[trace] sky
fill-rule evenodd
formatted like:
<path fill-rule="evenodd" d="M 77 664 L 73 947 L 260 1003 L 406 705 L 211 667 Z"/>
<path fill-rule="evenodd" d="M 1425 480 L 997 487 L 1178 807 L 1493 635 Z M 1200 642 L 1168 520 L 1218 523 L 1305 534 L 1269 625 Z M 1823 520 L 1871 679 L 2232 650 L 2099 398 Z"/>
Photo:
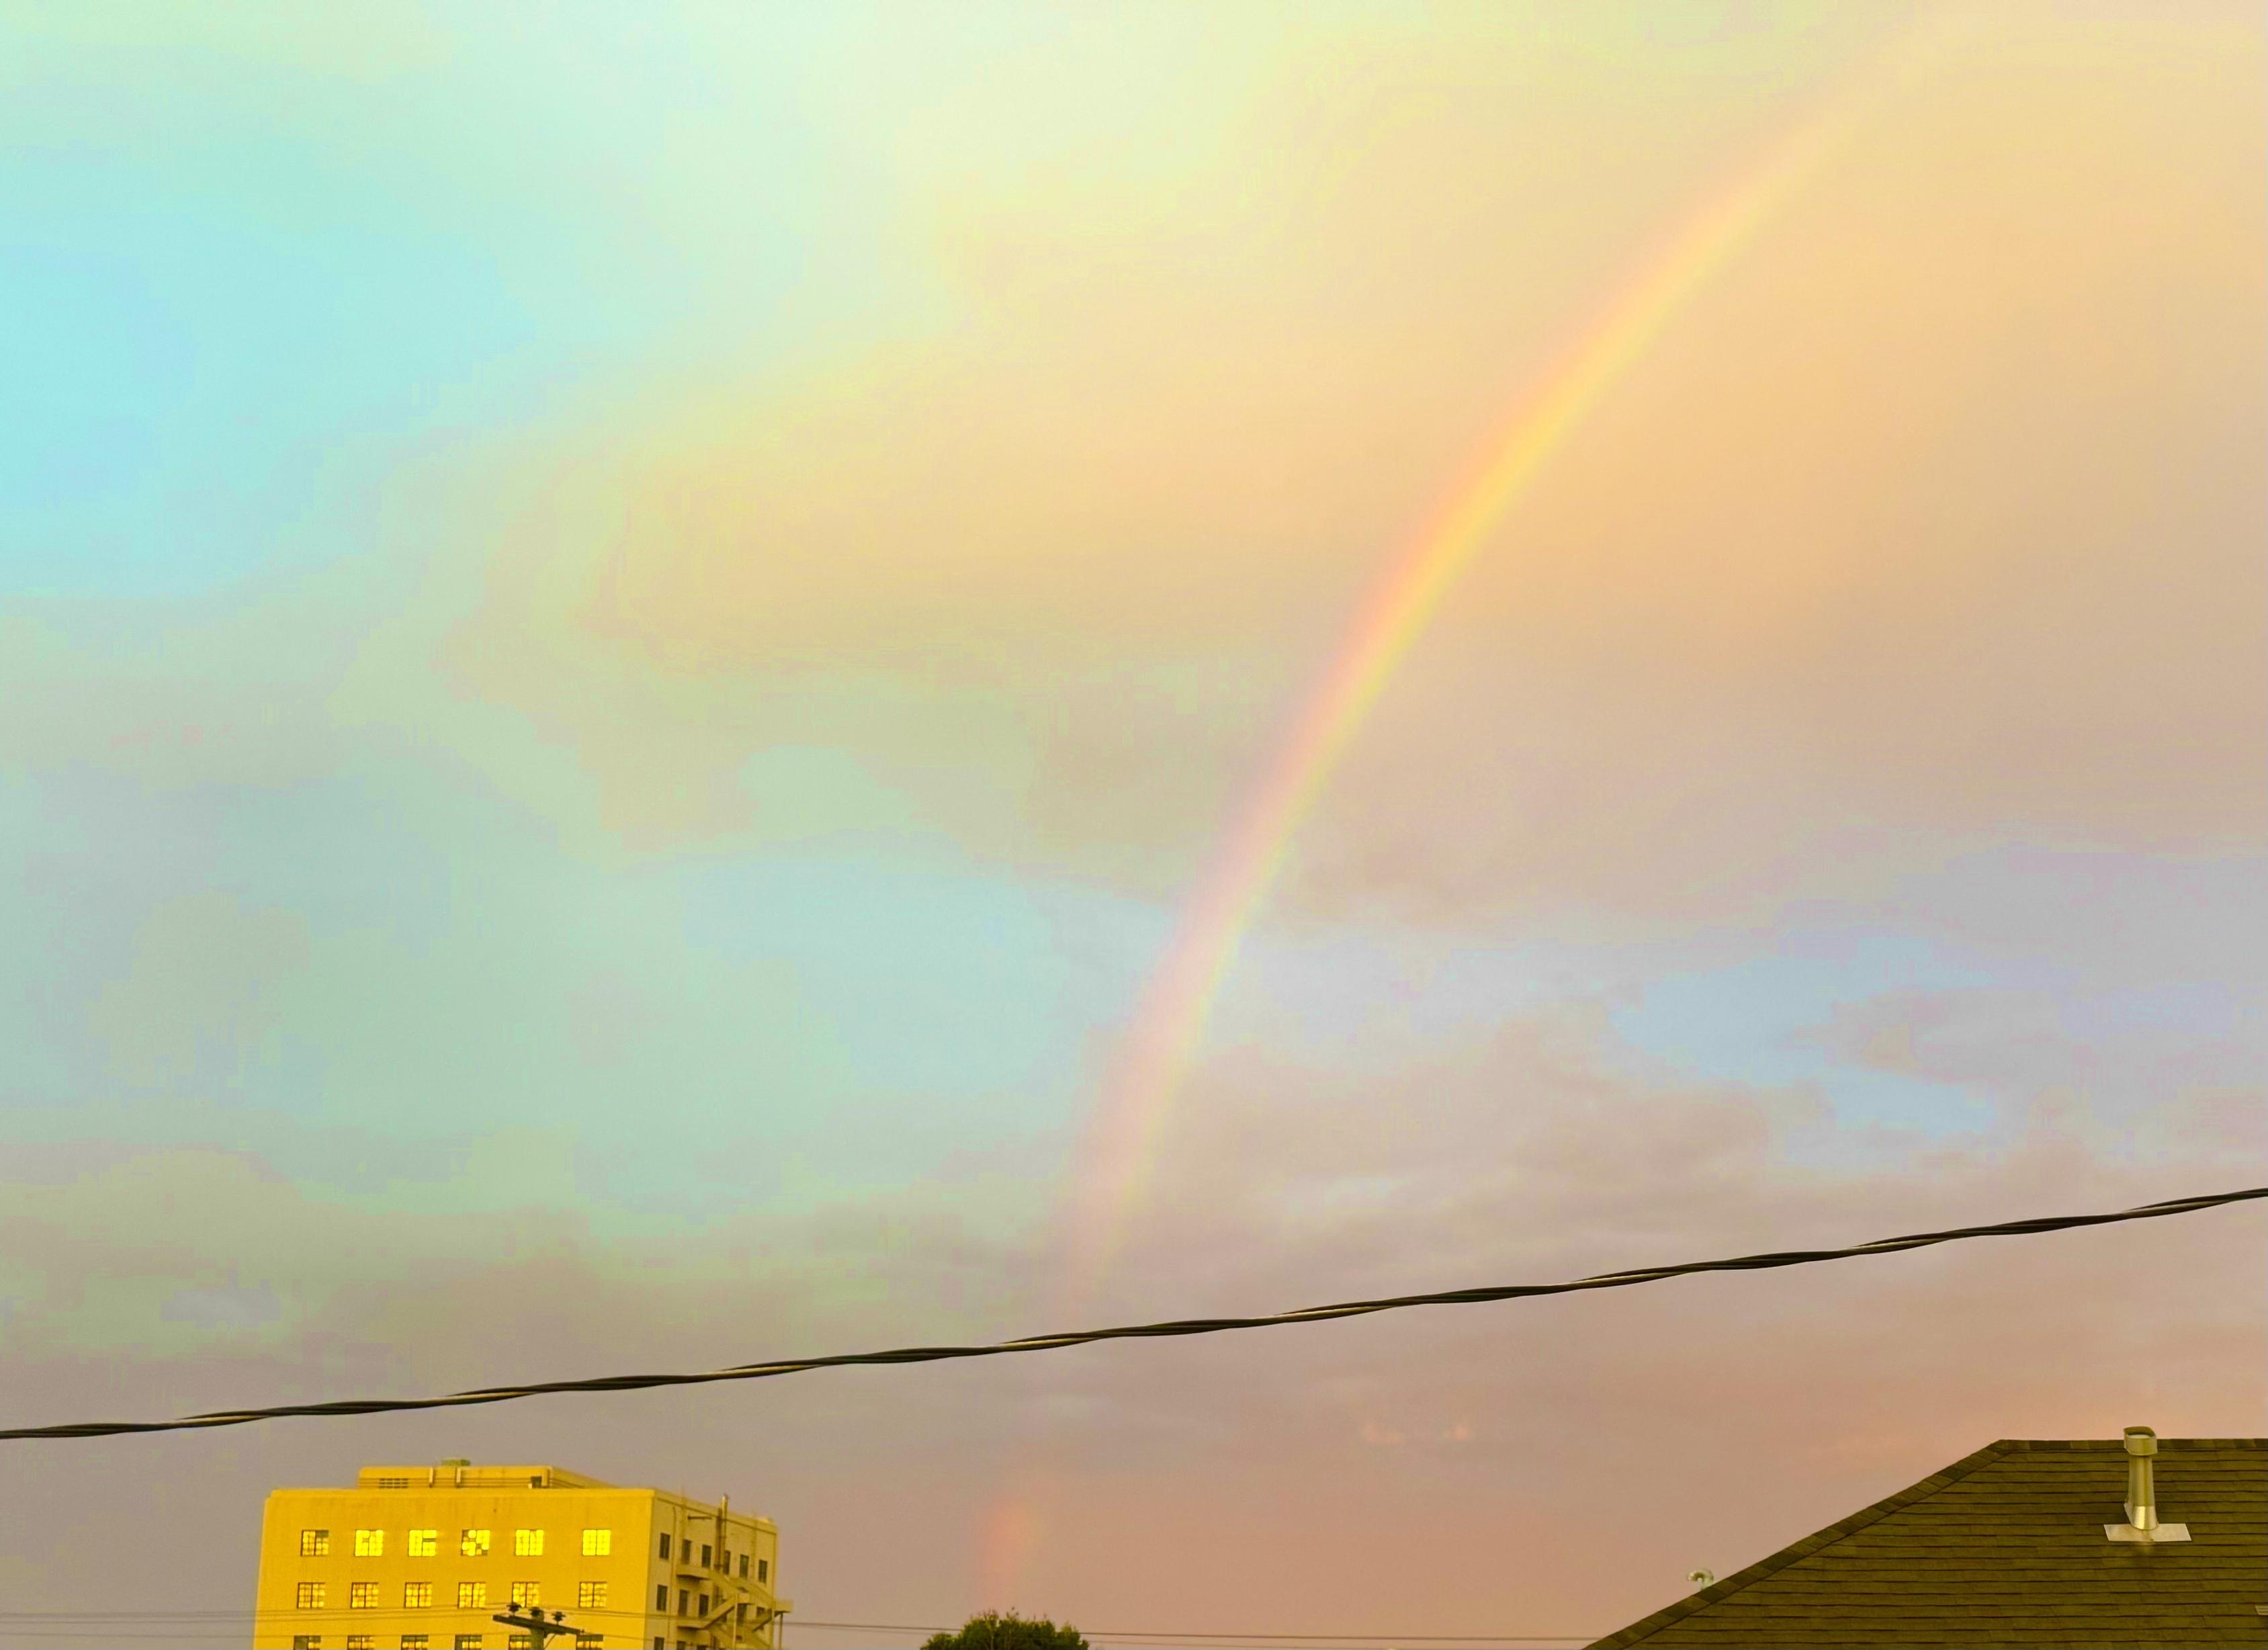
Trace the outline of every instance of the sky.
<path fill-rule="evenodd" d="M 2137 1203 L 2261 1181 L 2268 746 L 2268 52 L 2257 8 L 2233 4 L 1283 4 L 0 7 L 0 1287 L 10 1425 L 667 1368 L 1514 1280 Z M 796 1620 L 940 1624 L 1010 1604 L 1105 1632 L 1602 1634 L 1998 1439 L 2261 1433 L 2267 1327 L 2257 1209 L 1793 1272 L 993 1363 L 8 1450 L 0 1597 L 57 1612 L 114 1592 L 121 1542 L 152 1612 L 247 1609 L 261 1496 L 381 1461 L 527 1460 L 715 1497 L 776 1518 Z M 1658 314 L 1485 519 L 1251 855 L 1235 846 L 1405 559 L 1614 326 L 1619 294 L 1676 269 Z M 1756 211 L 1689 271 L 1677 237 L 1764 178 Z M 1129 1053 L 1170 1020 L 1174 1054 L 1128 1088 Z M 1206 986 L 1159 1010 L 1208 932 Z"/>

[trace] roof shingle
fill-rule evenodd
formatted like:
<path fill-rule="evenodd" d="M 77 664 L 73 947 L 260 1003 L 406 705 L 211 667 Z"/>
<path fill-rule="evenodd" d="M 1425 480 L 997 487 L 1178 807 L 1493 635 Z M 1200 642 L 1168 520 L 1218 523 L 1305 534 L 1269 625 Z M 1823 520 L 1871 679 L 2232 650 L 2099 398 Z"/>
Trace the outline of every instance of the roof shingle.
<path fill-rule="evenodd" d="M 2076 1650 L 2199 1650 L 2207 1646 L 2264 1644 L 2259 1604 L 2268 1601 L 2268 1439 L 2161 1439 L 2155 1482 L 2161 1518 L 2189 1524 L 2191 1541 L 2145 1546 L 2110 1542 L 2102 1527 L 2123 1522 L 2127 1459 L 2121 1440 L 1999 1440 L 1904 1490 L 1600 1640 L 1591 1650 L 1702 1646 L 1743 1650 L 2053 1646 Z"/>

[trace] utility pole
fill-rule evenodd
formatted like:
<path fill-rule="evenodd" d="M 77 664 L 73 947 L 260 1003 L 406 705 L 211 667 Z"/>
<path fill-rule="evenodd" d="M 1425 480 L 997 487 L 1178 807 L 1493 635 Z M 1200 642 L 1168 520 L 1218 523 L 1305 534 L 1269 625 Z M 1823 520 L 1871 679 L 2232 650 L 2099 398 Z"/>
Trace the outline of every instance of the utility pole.
<path fill-rule="evenodd" d="M 576 1630 L 566 1624 L 564 1610 L 554 1611 L 550 1621 L 546 1622 L 542 1609 L 529 1607 L 525 1617 L 520 1613 L 522 1606 L 508 1606 L 508 1613 L 491 1617 L 494 1620 L 511 1628 L 530 1632 L 536 1650 L 544 1650 L 552 1636 L 572 1634 Z"/>

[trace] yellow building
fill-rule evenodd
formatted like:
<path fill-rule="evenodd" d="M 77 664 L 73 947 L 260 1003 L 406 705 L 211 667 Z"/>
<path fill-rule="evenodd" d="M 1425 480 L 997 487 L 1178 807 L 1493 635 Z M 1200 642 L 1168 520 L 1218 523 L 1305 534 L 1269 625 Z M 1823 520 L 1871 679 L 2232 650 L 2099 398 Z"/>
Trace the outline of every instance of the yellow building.
<path fill-rule="evenodd" d="M 679 1646 L 777 1646 L 789 1602 L 777 1596 L 777 1532 L 773 1523 L 656 1490 L 616 1487 L 553 1467 L 446 1462 L 434 1466 L 366 1466 L 353 1488 L 279 1488 L 267 1498 L 261 1542 L 254 1646 L 266 1650 L 525 1650 L 533 1637 L 496 1619 L 514 1606 L 563 1615 L 574 1633 L 550 1645 L 673 1650 Z"/>

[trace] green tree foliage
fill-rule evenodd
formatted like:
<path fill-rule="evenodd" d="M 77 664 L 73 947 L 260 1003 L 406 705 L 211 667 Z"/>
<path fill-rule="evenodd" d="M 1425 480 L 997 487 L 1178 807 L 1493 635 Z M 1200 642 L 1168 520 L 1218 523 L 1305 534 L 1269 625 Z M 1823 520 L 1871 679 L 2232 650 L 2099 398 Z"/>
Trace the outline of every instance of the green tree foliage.
<path fill-rule="evenodd" d="M 989 1612 L 970 1618 L 957 1633 L 935 1633 L 924 1646 L 922 1650 L 1090 1650 L 1086 1640 L 1072 1625 L 1059 1626 L 1046 1618 L 1024 1619 L 1012 1609 L 1006 1613 Z"/>

